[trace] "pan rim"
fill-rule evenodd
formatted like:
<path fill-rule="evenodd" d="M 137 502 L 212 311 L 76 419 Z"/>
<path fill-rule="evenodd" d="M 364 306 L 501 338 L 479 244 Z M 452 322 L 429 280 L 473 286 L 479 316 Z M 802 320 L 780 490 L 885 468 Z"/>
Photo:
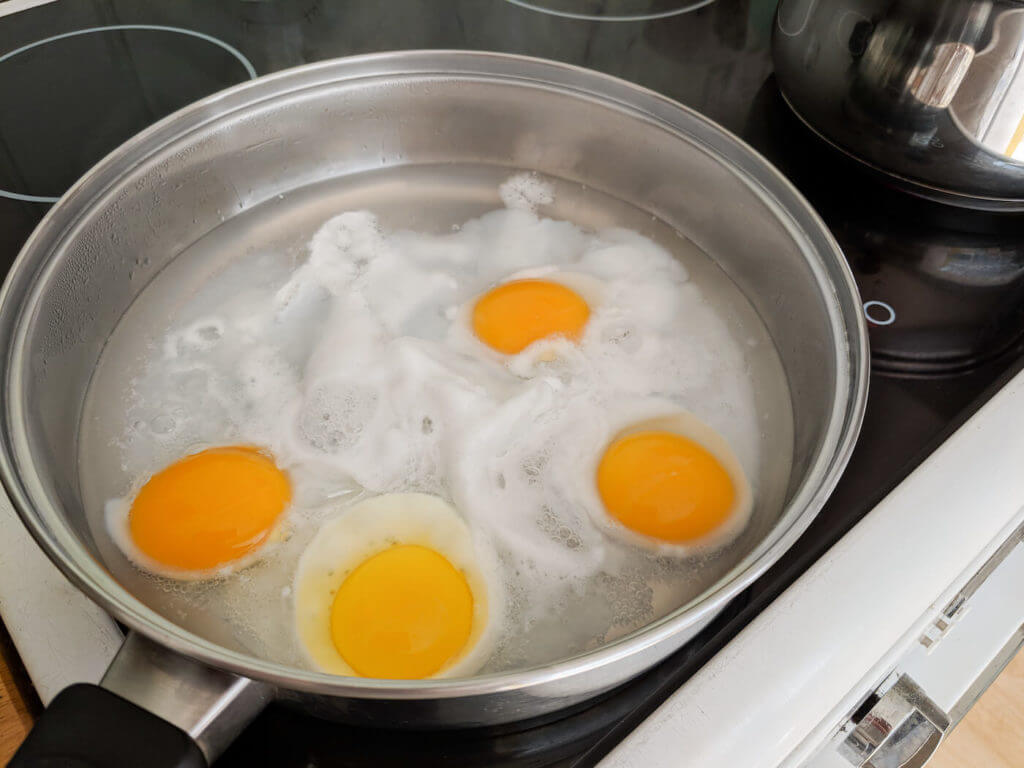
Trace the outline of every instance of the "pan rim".
<path fill-rule="evenodd" d="M 858 291 L 842 253 L 822 221 L 785 177 L 742 141 L 698 113 L 659 94 L 623 80 L 572 65 L 512 54 L 432 50 L 377 53 L 304 65 L 234 86 L 179 110 L 129 140 L 81 177 L 47 214 L 21 250 L 0 292 L 0 348 L 4 353 L 6 399 L 0 414 L 0 478 L 23 522 L 52 561 L 81 590 L 124 624 L 166 647 L 211 666 L 266 682 L 279 688 L 358 699 L 432 699 L 481 696 L 569 680 L 638 653 L 699 622 L 749 585 L 780 557 L 813 520 L 833 488 L 852 451 L 864 413 L 868 379 L 866 324 L 860 312 L 842 311 L 841 298 L 859 310 Z M 296 88 L 274 91 L 281 83 L 313 88 L 376 76 L 399 77 L 412 75 L 460 77 L 489 76 L 516 82 L 534 82 L 585 95 L 631 111 L 699 144 L 682 126 L 702 128 L 706 137 L 736 148 L 749 166 L 742 169 L 719 155 L 719 159 L 752 186 L 761 187 L 762 197 L 810 246 L 819 263 L 811 264 L 822 287 L 832 292 L 826 299 L 835 332 L 845 334 L 846 350 L 837 350 L 836 392 L 828 424 L 812 465 L 768 536 L 708 590 L 666 616 L 593 651 L 540 666 L 473 677 L 416 681 L 366 680 L 297 669 L 226 649 L 172 623 L 134 597 L 91 557 L 66 524 L 53 530 L 43 516 L 60 522 L 63 513 L 48 502 L 32 461 L 20 406 L 24 380 L 26 319 L 40 294 L 53 244 L 61 241 L 92 201 L 107 192 L 126 171 L 171 141 L 262 100 L 293 94 Z"/>

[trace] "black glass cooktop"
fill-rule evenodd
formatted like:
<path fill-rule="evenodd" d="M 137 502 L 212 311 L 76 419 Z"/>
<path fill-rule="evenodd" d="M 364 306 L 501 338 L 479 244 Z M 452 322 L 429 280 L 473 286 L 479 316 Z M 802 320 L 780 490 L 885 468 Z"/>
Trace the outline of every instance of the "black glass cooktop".
<path fill-rule="evenodd" d="M 413 48 L 467 48 L 515 52 L 568 61 L 630 79 L 692 106 L 742 136 L 778 166 L 818 209 L 847 255 L 862 293 L 872 346 L 871 389 L 863 431 L 849 467 L 826 507 L 791 551 L 690 644 L 652 670 L 596 702 L 548 721 L 491 729 L 419 733 L 371 730 L 321 721 L 276 704 L 259 717 L 215 765 L 219 766 L 359 766 L 368 765 L 591 766 L 852 526 L 1024 362 L 1024 216 L 963 211 L 912 198 L 819 143 L 788 111 L 771 76 L 769 40 L 776 0 L 720 0 L 689 13 L 639 21 L 595 21 L 558 17 L 503 0 L 231 0 L 214 3 L 200 0 L 59 0 L 0 17 L 0 266 L 5 270 L 52 201 L 95 161 L 146 125 L 197 98 L 251 77 L 311 61 L 366 52 Z M 583 0 L 576 4 L 598 15 L 611 3 Z M 672 0 L 656 0 L 650 8 L 671 9 Z M 642 0 L 618 5 L 642 12 Z M 0 15 L 15 1 L 0 1 Z"/>

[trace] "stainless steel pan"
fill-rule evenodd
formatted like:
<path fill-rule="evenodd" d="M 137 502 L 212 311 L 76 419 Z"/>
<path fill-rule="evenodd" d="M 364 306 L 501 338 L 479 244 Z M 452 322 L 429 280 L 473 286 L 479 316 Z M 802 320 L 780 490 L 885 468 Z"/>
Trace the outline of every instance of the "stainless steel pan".
<path fill-rule="evenodd" d="M 78 688 L 58 698 L 22 751 L 19 765 L 34 765 L 39 754 L 133 749 L 142 738 L 149 765 L 192 765 L 213 758 L 267 701 L 280 696 L 323 716 L 402 727 L 462 726 L 508 722 L 558 710 L 618 685 L 673 652 L 787 550 L 821 508 L 851 452 L 864 408 L 867 377 L 866 335 L 857 291 L 841 253 L 821 221 L 783 177 L 742 142 L 699 115 L 662 97 L 611 77 L 556 63 L 504 55 L 462 52 L 403 52 L 324 62 L 273 75 L 220 93 L 172 115 L 122 146 L 82 178 L 49 213 L 24 247 L 0 295 L 0 342 L 4 398 L 0 418 L 0 475 L 26 526 L 70 580 L 132 630 L 99 688 Z M 315 182 L 396 166 L 427 163 L 458 169 L 467 166 L 532 169 L 607 193 L 671 225 L 703 248 L 745 293 L 772 334 L 788 378 L 795 419 L 791 477 L 782 514 L 763 527 L 712 587 L 672 614 L 595 651 L 540 668 L 462 679 L 405 682 L 343 678 L 290 668 L 222 647 L 179 626 L 132 595 L 103 565 L 86 522 L 77 479 L 76 442 L 84 393 L 102 348 L 115 324 L 149 280 L 190 244 L 253 205 L 303 188 L 316 206 Z M 126 698 L 181 729 L 133 708 Z M 131 764 L 131 751 L 110 764 Z M 106 715 L 120 719 L 113 731 Z"/>

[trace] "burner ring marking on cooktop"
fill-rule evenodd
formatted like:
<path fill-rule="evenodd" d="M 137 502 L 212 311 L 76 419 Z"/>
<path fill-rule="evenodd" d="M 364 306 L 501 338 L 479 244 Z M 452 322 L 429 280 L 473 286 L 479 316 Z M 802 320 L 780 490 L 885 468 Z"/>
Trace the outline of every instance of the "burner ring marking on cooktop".
<path fill-rule="evenodd" d="M 155 31 L 175 33 L 200 39 L 218 46 L 233 56 L 244 68 L 250 79 L 254 79 L 258 76 L 250 60 L 236 48 L 219 39 L 201 32 L 183 28 L 161 25 L 135 24 L 123 24 L 88 28 L 67 32 L 32 42 L 0 55 L 0 64 L 32 49 L 64 39 L 94 33 L 114 31 Z M 31 195 L 0 189 L 0 197 L 25 202 L 54 203 L 59 200 L 60 196 Z"/>
<path fill-rule="evenodd" d="M 693 11 L 710 4 L 715 0 L 687 0 L 679 7 L 648 12 L 640 11 L 633 13 L 623 13 L 604 15 L 596 12 L 576 11 L 552 7 L 545 5 L 543 0 L 506 0 L 512 4 L 530 10 L 547 14 L 553 16 L 575 20 L 609 22 L 624 22 L 645 21 L 661 19 Z"/>
<path fill-rule="evenodd" d="M 873 325 L 884 326 L 890 325 L 894 323 L 896 319 L 896 314 L 895 310 L 892 306 L 885 302 L 877 300 L 871 300 L 863 303 L 863 309 L 866 320 Z M 873 314 L 870 310 L 876 308 L 887 314 L 884 319 L 879 317 L 877 312 Z"/>

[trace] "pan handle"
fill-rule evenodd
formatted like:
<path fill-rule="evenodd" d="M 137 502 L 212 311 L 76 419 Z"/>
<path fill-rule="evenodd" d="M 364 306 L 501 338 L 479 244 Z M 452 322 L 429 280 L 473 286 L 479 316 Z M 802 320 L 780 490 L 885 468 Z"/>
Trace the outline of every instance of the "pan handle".
<path fill-rule="evenodd" d="M 155 768 L 207 768 L 207 761 L 195 741 L 181 729 L 97 685 L 80 682 L 63 689 L 53 700 L 9 763 L 7 768 L 48 768 L 67 765 L 73 768 L 113 768 L 117 766 L 151 766 Z"/>
<path fill-rule="evenodd" d="M 99 685 L 77 684 L 66 688 L 51 702 L 7 768 L 49 768 L 57 765 L 78 768 L 102 768 L 139 765 L 155 768 L 206 768 L 273 697 L 270 685 L 205 666 L 166 648 L 134 632 L 130 632 Z"/>

